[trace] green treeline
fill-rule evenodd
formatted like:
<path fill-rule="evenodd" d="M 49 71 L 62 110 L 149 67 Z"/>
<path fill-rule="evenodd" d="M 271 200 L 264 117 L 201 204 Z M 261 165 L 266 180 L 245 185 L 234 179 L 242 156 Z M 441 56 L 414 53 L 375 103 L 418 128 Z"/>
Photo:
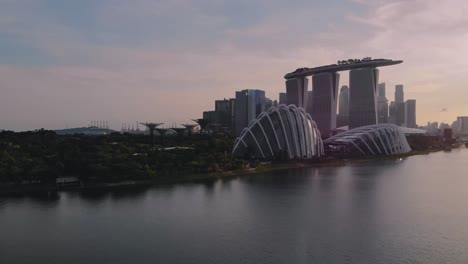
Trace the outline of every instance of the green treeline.
<path fill-rule="evenodd" d="M 149 136 L 114 133 L 102 136 L 71 135 L 61 136 L 52 131 L 44 130 L 38 130 L 33 132 L 22 132 L 18 133 L 9 131 L 0 131 L 0 182 L 15 183 L 53 183 L 57 177 L 66 176 L 75 176 L 84 181 L 111 182 L 130 180 L 146 180 L 158 177 L 174 177 L 188 173 L 199 173 L 239 169 L 242 165 L 232 159 L 231 154 L 233 139 L 226 137 L 211 137 L 203 135 L 155 137 L 155 145 L 151 145 Z M 179 147 L 166 149 L 174 146 Z"/>

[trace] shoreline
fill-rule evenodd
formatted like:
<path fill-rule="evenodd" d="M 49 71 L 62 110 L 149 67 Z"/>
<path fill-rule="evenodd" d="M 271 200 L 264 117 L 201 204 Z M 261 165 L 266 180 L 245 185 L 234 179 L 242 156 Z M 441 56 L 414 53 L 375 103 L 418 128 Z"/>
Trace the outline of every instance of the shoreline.
<path fill-rule="evenodd" d="M 194 183 L 212 180 L 227 179 L 276 171 L 304 168 L 331 167 L 343 166 L 347 164 L 371 162 L 373 161 L 392 160 L 400 159 L 420 155 L 426 155 L 437 152 L 444 151 L 450 151 L 460 146 L 453 146 L 448 149 L 437 149 L 421 151 L 413 151 L 404 155 L 392 156 L 383 156 L 371 158 L 355 158 L 341 159 L 333 158 L 324 160 L 308 161 L 295 161 L 280 163 L 272 163 L 264 165 L 260 164 L 256 168 L 252 168 L 232 171 L 205 173 L 199 173 L 179 175 L 172 178 L 166 176 L 161 178 L 148 180 L 131 180 L 112 183 L 92 182 L 85 184 L 85 186 L 80 186 L 65 188 L 59 188 L 54 184 L 28 184 L 24 185 L 10 184 L 0 184 L 0 197 L 38 195 L 45 194 L 49 196 L 62 192 L 66 192 L 70 191 L 74 192 L 101 191 L 109 191 L 121 189 L 127 189 L 139 187 L 148 187 L 160 185 L 167 185 L 189 183 Z"/>

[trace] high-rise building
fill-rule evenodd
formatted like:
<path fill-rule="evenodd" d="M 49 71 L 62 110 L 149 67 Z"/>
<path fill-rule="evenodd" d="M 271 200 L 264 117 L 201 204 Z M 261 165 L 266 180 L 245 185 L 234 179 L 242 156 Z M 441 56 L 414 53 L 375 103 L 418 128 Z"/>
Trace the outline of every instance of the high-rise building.
<path fill-rule="evenodd" d="M 403 85 L 396 85 L 395 88 L 395 102 L 398 103 L 404 103 L 404 94 Z"/>
<path fill-rule="evenodd" d="M 250 122 L 256 118 L 259 114 L 266 110 L 265 107 L 266 104 L 265 91 L 259 90 L 244 90 L 236 92 L 236 97 L 234 105 L 235 111 L 235 122 L 234 135 L 239 136 L 243 129 L 248 126 Z"/>
<path fill-rule="evenodd" d="M 342 116 L 349 116 L 349 87 L 345 85 L 341 87 L 339 97 L 339 114 Z"/>
<path fill-rule="evenodd" d="M 286 80 L 287 105 L 293 104 L 294 105 L 303 109 L 307 101 L 308 79 L 307 77 L 301 77 L 303 78 L 298 78 L 290 79 Z"/>
<path fill-rule="evenodd" d="M 405 103 L 403 102 L 395 102 L 395 124 L 399 126 L 404 126 L 406 122 Z"/>
<path fill-rule="evenodd" d="M 457 117 L 458 128 L 456 132 L 456 133 L 461 134 L 468 134 L 468 116 L 461 116 Z"/>
<path fill-rule="evenodd" d="M 278 104 L 279 103 L 275 100 L 272 100 L 268 98 L 266 98 L 265 101 L 265 108 L 264 108 L 265 110 L 263 111 L 269 111 L 267 110 L 274 106 L 277 106 Z"/>
<path fill-rule="evenodd" d="M 349 125 L 349 87 L 345 85 L 341 87 L 339 97 L 339 103 L 338 108 L 339 112 L 337 115 L 336 125 L 337 127 L 341 127 Z"/>
<path fill-rule="evenodd" d="M 349 71 L 350 80 L 349 105 L 350 103 L 349 112 L 349 127 L 350 129 L 362 126 L 377 124 L 377 110 L 376 93 L 379 74 L 379 70 L 375 68 L 361 68 L 359 69 L 353 69 Z"/>
<path fill-rule="evenodd" d="M 339 74 L 335 72 L 319 73 L 312 77 L 312 98 L 312 110 L 311 115 L 317 126 L 323 138 L 328 138 L 336 127 L 336 114 L 338 94 Z"/>
<path fill-rule="evenodd" d="M 207 128 L 212 130 L 219 129 L 227 133 L 231 133 L 233 126 L 233 115 L 234 99 L 225 99 L 221 100 L 215 100 L 215 111 L 207 111 L 203 112 L 203 119 L 208 120 L 208 124 Z M 214 132 L 219 132 L 218 130 Z"/>
<path fill-rule="evenodd" d="M 307 102 L 305 108 L 306 113 L 310 114 L 311 116 L 312 114 L 313 98 L 313 91 L 307 91 Z"/>
<path fill-rule="evenodd" d="M 230 112 L 231 130 L 231 135 L 234 136 L 235 132 L 235 101 L 237 101 L 233 98 L 230 98 L 229 100 L 230 110 L 229 108 Z"/>
<path fill-rule="evenodd" d="M 377 96 L 385 97 L 386 99 L 386 87 L 385 83 L 379 83 L 378 86 L 378 92 Z"/>
<path fill-rule="evenodd" d="M 379 84 L 378 85 L 377 106 L 378 119 L 378 123 L 388 123 L 389 116 L 388 101 L 386 97 L 385 87 L 385 83 L 381 83 Z"/>
<path fill-rule="evenodd" d="M 287 94 L 283 92 L 279 93 L 279 104 L 287 104 Z"/>
<path fill-rule="evenodd" d="M 415 128 L 417 127 L 416 120 L 416 100 L 412 99 L 405 101 L 405 108 L 404 106 L 405 112 L 405 123 L 406 127 L 411 128 Z"/>
<path fill-rule="evenodd" d="M 388 122 L 394 124 L 396 124 L 396 105 L 394 101 L 391 101 L 389 107 L 389 118 Z"/>

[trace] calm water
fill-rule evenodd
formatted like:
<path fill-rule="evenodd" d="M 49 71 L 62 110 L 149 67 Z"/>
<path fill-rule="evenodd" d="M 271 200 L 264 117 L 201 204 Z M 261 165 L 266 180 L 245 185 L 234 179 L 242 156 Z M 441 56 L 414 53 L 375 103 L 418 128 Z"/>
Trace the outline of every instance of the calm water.
<path fill-rule="evenodd" d="M 385 161 L 371 162 L 328 168 L 299 169 L 207 183 L 167 186 L 129 192 L 115 192 L 96 195 L 82 195 L 75 193 L 60 193 L 60 198 L 53 201 L 28 198 L 0 199 L 0 263 L 220 263 L 458 263 L 468 263 L 468 149 L 460 149 L 448 153 L 444 152 L 407 158 L 398 162 Z"/>

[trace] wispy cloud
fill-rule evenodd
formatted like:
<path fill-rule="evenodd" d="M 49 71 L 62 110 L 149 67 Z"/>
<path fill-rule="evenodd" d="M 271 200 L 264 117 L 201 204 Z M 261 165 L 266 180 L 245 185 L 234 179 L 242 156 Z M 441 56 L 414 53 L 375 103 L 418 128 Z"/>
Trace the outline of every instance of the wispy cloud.
<path fill-rule="evenodd" d="M 465 98 L 467 93 L 462 87 L 468 80 L 467 53 L 463 45 L 468 41 L 467 3 L 460 1 L 411 0 L 407 1 L 331 1 L 327 3 L 268 1 L 179 0 L 175 1 L 125 0 L 83 1 L 77 3 L 83 16 L 66 16 L 69 8 L 61 9 L 51 2 L 1 0 L 0 5 L 0 34 L 2 41 L 11 43 L 0 51 L 0 55 L 10 53 L 13 47 L 18 53 L 38 54 L 43 59 L 33 64 L 27 55 L 21 60 L 10 56 L 13 63 L 0 62 L 0 119 L 4 128 L 27 129 L 39 127 L 60 127 L 67 121 L 85 125 L 90 119 L 108 119 L 119 128 L 121 120 L 161 120 L 165 122 L 183 122 L 201 115 L 203 111 L 212 108 L 214 99 L 234 96 L 234 90 L 250 88 L 265 89 L 270 97 L 277 98 L 277 93 L 284 90 L 283 74 L 301 66 L 311 66 L 331 63 L 343 58 L 372 56 L 405 59 L 404 64 L 381 69 L 381 77 L 387 84 L 404 83 L 407 97 L 418 99 L 419 120 L 426 120 L 424 113 L 431 113 L 431 109 L 440 109 L 441 105 L 450 105 L 451 112 L 468 111 L 457 98 Z M 439 112 L 437 118 L 448 121 L 451 117 L 444 112 Z M 347 81 L 345 72 L 341 80 L 344 85 Z"/>

